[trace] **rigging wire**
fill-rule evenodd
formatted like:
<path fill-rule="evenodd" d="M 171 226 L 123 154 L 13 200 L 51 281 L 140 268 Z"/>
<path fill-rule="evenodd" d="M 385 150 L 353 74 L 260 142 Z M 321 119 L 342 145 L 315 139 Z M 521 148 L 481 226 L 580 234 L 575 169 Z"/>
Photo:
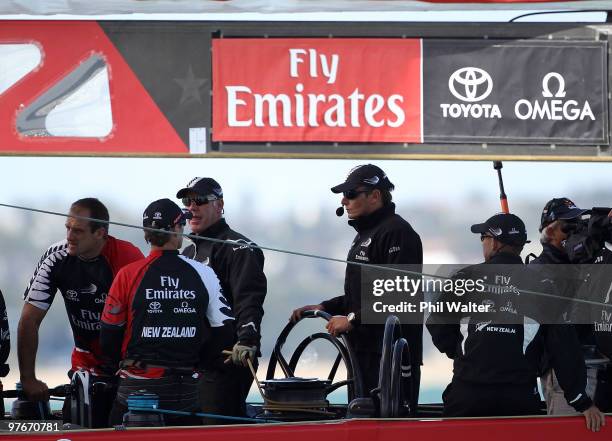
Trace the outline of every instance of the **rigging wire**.
<path fill-rule="evenodd" d="M 93 222 L 103 223 L 147 231 L 178 235 L 194 240 L 203 240 L 222 244 L 252 248 L 292 255 L 347 264 L 351 264 L 375 269 L 392 270 L 388 266 L 364 263 L 360 262 L 352 262 L 341 259 L 294 251 L 271 247 L 261 246 L 253 243 L 239 242 L 185 233 L 169 232 L 168 230 L 158 229 L 131 224 L 113 221 L 108 221 L 82 216 L 20 206 L 2 203 L 0 203 L 0 207 L 4 207 L 52 215 L 64 217 L 71 217 L 77 219 Z M 421 272 L 399 269 L 392 269 L 398 272 L 414 275 L 425 275 Z"/>
<path fill-rule="evenodd" d="M 357 266 L 364 268 L 383 270 L 389 272 L 401 273 L 416 276 L 447 280 L 453 280 L 453 276 L 445 276 L 437 274 L 430 274 L 420 271 L 411 271 L 406 269 L 368 263 L 350 261 L 346 260 L 313 254 L 294 251 L 271 247 L 263 246 L 252 243 L 232 241 L 191 234 L 174 232 L 121 222 L 109 221 L 83 216 L 10 204 L 0 203 L 0 207 L 12 208 L 26 211 L 64 217 L 71 217 L 77 219 L 93 222 L 103 223 L 147 231 L 178 235 L 188 238 L 193 241 L 202 240 L 233 246 L 247 247 L 253 249 L 257 249 L 281 253 L 291 255 Z M 575 303 L 579 303 L 610 308 L 612 304 L 610 304 L 583 299 L 569 299 L 563 296 L 554 294 L 534 291 L 521 288 L 520 293 L 553 299 L 557 299 L 566 302 L 570 301 Z M 492 286 L 503 286 L 494 284 Z"/>
<path fill-rule="evenodd" d="M 586 9 L 584 10 L 575 10 L 553 11 L 543 11 L 533 12 L 522 14 L 512 18 L 507 22 L 512 23 L 516 22 L 516 20 L 527 17 L 532 16 L 550 14 L 578 13 L 597 13 L 595 12 L 604 13 L 608 13 L 609 11 L 598 9 Z"/>

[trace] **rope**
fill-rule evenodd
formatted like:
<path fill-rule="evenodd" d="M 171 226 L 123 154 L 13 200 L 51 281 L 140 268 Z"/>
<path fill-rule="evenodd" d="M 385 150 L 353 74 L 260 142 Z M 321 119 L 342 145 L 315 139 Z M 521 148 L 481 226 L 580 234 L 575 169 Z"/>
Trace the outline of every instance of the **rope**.
<path fill-rule="evenodd" d="M 128 410 L 135 411 L 148 412 L 184 416 L 194 416 L 206 418 L 222 419 L 226 420 L 247 422 L 252 423 L 252 422 L 271 423 L 279 423 L 280 421 L 268 419 L 259 419 L 244 417 L 240 417 L 228 416 L 213 414 L 198 412 L 192 412 L 169 410 L 159 409 L 147 407 L 132 407 Z"/>
<path fill-rule="evenodd" d="M 235 246 L 237 242 L 209 237 L 169 231 L 119 222 L 102 220 L 94 218 L 51 211 L 3 203 L 0 203 L 0 207 L 12 208 L 27 211 L 58 216 L 65 217 L 71 217 L 77 219 L 114 225 L 146 231 L 178 235 L 188 238 L 193 241 L 199 240 L 203 240 L 222 244 Z M 286 254 L 351 265 L 374 269 L 379 269 L 392 272 L 424 277 L 430 277 L 435 279 L 452 280 L 452 277 L 443 276 L 435 274 L 430 274 L 423 272 L 413 271 L 397 268 L 391 268 L 387 266 L 374 264 L 350 261 L 313 254 L 298 252 L 271 247 L 262 246 L 251 243 L 240 243 L 241 248 L 243 246 L 253 249 L 258 249 Z M 612 308 L 612 304 L 608 304 L 591 300 L 579 299 L 570 299 L 561 295 L 540 292 L 529 290 L 521 290 L 521 293 L 561 300 L 565 302 L 569 301 L 601 307 Z"/>

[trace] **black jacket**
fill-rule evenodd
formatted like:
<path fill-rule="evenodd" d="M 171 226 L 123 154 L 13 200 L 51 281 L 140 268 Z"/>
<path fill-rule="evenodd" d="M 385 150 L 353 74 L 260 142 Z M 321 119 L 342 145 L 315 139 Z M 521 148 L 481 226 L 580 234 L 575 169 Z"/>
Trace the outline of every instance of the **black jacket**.
<path fill-rule="evenodd" d="M 222 363 L 221 350 L 230 348 L 233 343 L 233 316 L 221 291 L 219 280 L 212 269 L 193 260 L 179 255 L 177 250 L 152 250 L 148 257 L 124 267 L 115 278 L 108 294 L 101 320 L 100 345 L 103 353 L 112 365 L 119 359 L 142 364 L 132 373 L 144 377 L 155 378 L 161 374 L 146 370 L 146 365 L 159 366 L 169 368 L 192 368 Z"/>
<path fill-rule="evenodd" d="M 583 411 L 592 404 L 585 392 L 586 371 L 579 342 L 571 326 L 541 325 L 541 312 L 529 300 L 529 294 L 520 291 L 527 290 L 554 293 L 554 287 L 551 282 L 541 278 L 538 273 L 524 266 L 519 256 L 500 252 L 484 264 L 471 266 L 457 273 L 455 277 L 467 279 L 482 279 L 494 282 L 498 286 L 488 285 L 484 292 L 453 298 L 463 303 L 475 300 L 479 303 L 485 300 L 492 306 L 492 313 L 435 313 L 430 316 L 427 323 L 434 345 L 454 361 L 453 379 L 484 385 L 536 385 L 539 364 L 543 351 L 547 351 L 567 400 L 577 411 Z"/>
<path fill-rule="evenodd" d="M 395 205 L 391 203 L 369 215 L 349 221 L 349 225 L 353 226 L 357 232 L 347 257 L 347 261 L 375 264 L 422 264 L 423 258 L 421 239 L 408 222 L 395 213 Z M 321 303 L 325 311 L 331 314 L 339 314 L 346 315 L 353 311 L 356 315 L 355 328 L 349 335 L 353 345 L 357 351 L 372 352 L 380 353 L 384 326 L 380 325 L 360 325 L 361 309 L 361 266 L 348 264 L 345 271 L 344 294 Z M 402 325 L 403 336 L 407 338 L 413 363 L 422 363 L 422 325 Z"/>
<path fill-rule="evenodd" d="M 232 244 L 217 243 L 205 240 L 197 240 L 183 250 L 182 254 L 186 256 L 209 265 L 217 275 L 220 281 L 223 294 L 229 302 L 236 319 L 237 340 L 243 343 L 259 345 L 261 324 L 262 318 L 264 313 L 263 306 L 267 288 L 267 281 L 263 271 L 264 265 L 264 256 L 261 249 L 248 247 L 247 245 L 256 245 L 244 236 L 231 229 L 223 218 L 198 235 L 205 237 L 225 240 L 233 242 Z"/>

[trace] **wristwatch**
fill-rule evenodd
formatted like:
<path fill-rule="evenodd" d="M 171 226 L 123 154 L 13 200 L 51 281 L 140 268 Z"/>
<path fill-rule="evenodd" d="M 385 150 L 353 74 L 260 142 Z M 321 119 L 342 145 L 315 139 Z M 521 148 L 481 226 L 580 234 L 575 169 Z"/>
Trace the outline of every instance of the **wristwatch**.
<path fill-rule="evenodd" d="M 356 318 L 356 314 L 354 312 L 350 312 L 347 316 L 347 318 L 348 322 L 352 324 L 354 322 Z"/>

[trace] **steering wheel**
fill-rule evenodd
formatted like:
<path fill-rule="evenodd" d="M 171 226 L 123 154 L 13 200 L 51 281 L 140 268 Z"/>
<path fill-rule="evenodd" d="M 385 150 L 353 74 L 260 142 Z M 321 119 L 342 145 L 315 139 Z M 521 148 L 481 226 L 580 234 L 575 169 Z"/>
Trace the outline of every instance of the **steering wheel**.
<path fill-rule="evenodd" d="M 327 333 L 316 333 L 307 337 L 298 344 L 288 364 L 281 351 L 288 336 L 298 322 L 303 319 L 319 317 L 327 321 L 331 320 L 331 315 L 323 311 L 317 310 L 311 310 L 302 312 L 300 320 L 288 323 L 279 335 L 273 350 L 267 370 L 266 379 L 270 380 L 274 378 L 277 362 L 286 378 L 293 377 L 301 356 L 307 347 L 316 340 L 328 340 L 336 349 L 338 353 L 327 378 L 331 383 L 326 390 L 327 394 L 341 387 L 346 385 L 348 390 L 348 402 L 352 401 L 356 397 L 364 396 L 362 380 L 360 370 L 350 343 L 344 334 L 337 338 Z M 333 382 L 341 361 L 345 364 L 347 375 L 347 380 Z"/>
<path fill-rule="evenodd" d="M 411 368 L 408 343 L 405 338 L 400 338 L 394 343 L 393 350 L 393 354 L 391 367 L 390 400 L 390 417 L 395 418 L 406 416 L 408 410 L 410 410 L 410 398 L 412 389 L 411 376 Z"/>

